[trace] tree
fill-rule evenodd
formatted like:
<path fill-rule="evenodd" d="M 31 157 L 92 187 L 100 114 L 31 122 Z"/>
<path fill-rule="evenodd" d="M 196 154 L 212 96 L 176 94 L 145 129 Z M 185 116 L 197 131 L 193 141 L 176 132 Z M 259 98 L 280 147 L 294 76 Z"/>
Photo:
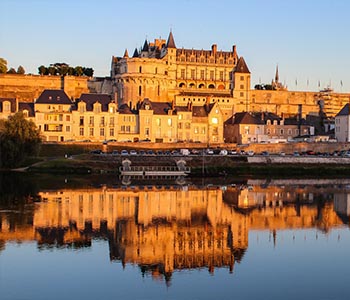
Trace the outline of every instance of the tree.
<path fill-rule="evenodd" d="M 48 68 L 48 74 L 51 75 L 56 75 L 57 73 L 57 69 L 52 65 L 51 64 Z"/>
<path fill-rule="evenodd" d="M 4 73 L 3 74 L 7 72 L 7 61 L 3 58 L 0 57 L 0 73 Z"/>
<path fill-rule="evenodd" d="M 38 67 L 39 74 L 42 75 L 48 75 L 48 70 L 44 65 L 40 65 L 42 66 Z"/>
<path fill-rule="evenodd" d="M 19 112 L 14 115 L 9 117 L 8 120 L 4 121 L 0 127 L 0 167 L 4 167 L 11 168 L 19 165 L 28 157 L 37 155 L 40 148 L 41 142 L 40 133 L 33 121 L 26 120 L 22 112 Z"/>
<path fill-rule="evenodd" d="M 16 70 L 14 68 L 10 68 L 7 72 L 7 74 L 17 74 Z"/>
<path fill-rule="evenodd" d="M 23 66 L 20 65 L 17 70 L 17 74 L 25 74 L 25 68 L 24 70 Z"/>
<path fill-rule="evenodd" d="M 82 76 L 83 74 L 83 68 L 80 66 L 76 66 L 74 70 L 75 70 L 75 75 L 78 76 Z"/>
<path fill-rule="evenodd" d="M 94 72 L 95 71 L 91 68 L 84 68 L 84 75 L 90 77 L 92 77 Z"/>

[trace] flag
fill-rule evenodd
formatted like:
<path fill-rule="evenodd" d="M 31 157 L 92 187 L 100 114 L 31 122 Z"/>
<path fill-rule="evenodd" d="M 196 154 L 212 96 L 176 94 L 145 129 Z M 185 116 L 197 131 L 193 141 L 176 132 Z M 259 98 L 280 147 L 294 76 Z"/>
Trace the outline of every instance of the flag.
<path fill-rule="evenodd" d="M 309 79 L 307 79 L 307 86 L 309 86 Z"/>
<path fill-rule="evenodd" d="M 320 89 L 320 79 L 318 82 L 318 86 Z"/>
<path fill-rule="evenodd" d="M 295 81 L 295 85 L 297 86 L 297 78 Z"/>
<path fill-rule="evenodd" d="M 342 87 L 343 85 L 343 83 L 341 79 L 340 83 Z"/>

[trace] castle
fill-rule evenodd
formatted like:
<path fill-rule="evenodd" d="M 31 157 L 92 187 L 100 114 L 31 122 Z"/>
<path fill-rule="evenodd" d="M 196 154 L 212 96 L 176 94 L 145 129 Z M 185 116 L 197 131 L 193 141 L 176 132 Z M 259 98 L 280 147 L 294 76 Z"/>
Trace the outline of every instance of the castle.
<path fill-rule="evenodd" d="M 167 40 L 159 38 L 151 42 L 145 40 L 142 48 L 135 49 L 131 57 L 126 49 L 122 57 L 112 57 L 111 76 L 104 78 L 71 77 L 7 74 L 0 75 L 0 118 L 5 118 L 18 111 L 23 111 L 26 116 L 33 119 L 42 133 L 45 141 L 89 140 L 97 142 L 109 140 L 128 141 L 148 140 L 154 142 L 177 142 L 181 141 L 219 144 L 224 142 L 243 143 L 260 142 L 272 139 L 289 140 L 298 135 L 314 135 L 316 125 L 301 122 L 308 115 L 317 118 L 334 117 L 344 105 L 350 102 L 350 94 L 341 94 L 330 91 L 310 92 L 289 91 L 279 81 L 278 67 L 274 79 L 271 84 L 272 89 L 251 89 L 251 73 L 243 57 L 238 55 L 235 44 L 230 51 L 220 51 L 215 43 L 210 50 L 204 50 L 177 48 L 172 31 Z M 247 116 L 240 118 L 233 117 L 243 113 Z M 316 128 L 317 133 L 323 131 Z"/>

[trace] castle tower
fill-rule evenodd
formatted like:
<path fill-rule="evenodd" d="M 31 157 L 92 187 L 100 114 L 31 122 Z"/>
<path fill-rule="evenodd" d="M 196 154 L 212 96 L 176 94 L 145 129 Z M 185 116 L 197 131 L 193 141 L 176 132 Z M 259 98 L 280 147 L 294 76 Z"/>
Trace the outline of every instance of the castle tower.
<path fill-rule="evenodd" d="M 245 61 L 243 57 L 239 57 L 236 67 L 233 70 L 233 95 L 237 102 L 236 106 L 242 108 L 242 110 L 247 111 L 249 110 L 249 102 L 250 80 L 250 72 Z"/>

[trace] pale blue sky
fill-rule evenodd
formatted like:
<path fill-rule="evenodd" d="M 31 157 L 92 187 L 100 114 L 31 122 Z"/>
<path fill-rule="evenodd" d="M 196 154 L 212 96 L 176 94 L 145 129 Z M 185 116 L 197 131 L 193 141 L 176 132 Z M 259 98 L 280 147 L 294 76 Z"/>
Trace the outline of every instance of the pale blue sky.
<path fill-rule="evenodd" d="M 58 62 L 66 62 L 73 66 L 80 65 L 94 68 L 96 76 L 108 76 L 110 71 L 111 56 L 123 56 L 126 47 L 131 55 L 136 47 L 141 47 L 146 37 L 152 41 L 156 38 L 161 37 L 166 39 L 171 27 L 174 35 L 176 46 L 180 48 L 210 49 L 213 43 L 217 44 L 219 50 L 229 51 L 235 43 L 238 54 L 244 57 L 252 74 L 252 87 L 258 82 L 269 83 L 274 76 L 276 65 L 279 65 L 280 81 L 285 82 L 290 90 L 318 90 L 318 80 L 323 88 L 330 84 L 338 92 L 350 92 L 350 79 L 347 72 L 350 68 L 350 42 L 348 32 L 350 28 L 350 0 L 296 0 L 292 1 L 260 0 L 218 0 L 214 1 L 200 0 L 180 0 L 172 1 L 150 0 L 146 1 L 140 0 L 121 1 L 115 0 L 0 0 L 0 56 L 8 60 L 8 66 L 16 68 L 22 64 L 27 72 L 37 74 L 37 66 Z"/>

